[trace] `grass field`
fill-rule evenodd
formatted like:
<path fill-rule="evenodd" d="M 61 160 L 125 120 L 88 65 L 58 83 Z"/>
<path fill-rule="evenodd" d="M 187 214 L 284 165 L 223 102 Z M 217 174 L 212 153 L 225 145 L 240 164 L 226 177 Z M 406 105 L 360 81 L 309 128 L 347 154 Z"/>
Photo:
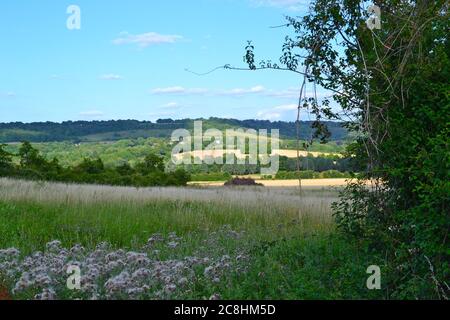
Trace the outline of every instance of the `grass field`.
<path fill-rule="evenodd" d="M 362 243 L 350 243 L 336 232 L 329 205 L 338 197 L 335 190 L 306 188 L 300 196 L 296 188 L 240 188 L 236 189 L 214 188 L 154 188 L 144 189 L 54 184 L 0 179 L 0 249 L 15 248 L 0 251 L 0 275 L 9 297 L 32 299 L 175 299 L 361 299 L 382 298 L 384 293 L 366 290 L 367 266 L 375 264 L 382 265 L 382 261 L 368 254 L 367 248 Z M 79 265 L 82 273 L 81 290 L 67 290 L 67 266 Z"/>

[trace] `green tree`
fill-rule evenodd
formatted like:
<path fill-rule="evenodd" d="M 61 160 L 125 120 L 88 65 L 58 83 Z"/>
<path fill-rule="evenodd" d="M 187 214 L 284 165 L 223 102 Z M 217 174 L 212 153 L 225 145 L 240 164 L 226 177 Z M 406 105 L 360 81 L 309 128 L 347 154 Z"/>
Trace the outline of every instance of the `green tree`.
<path fill-rule="evenodd" d="M 143 162 L 137 165 L 137 170 L 141 172 L 143 174 L 147 174 L 155 172 L 164 172 L 165 169 L 164 158 L 152 153 L 147 155 L 146 156 Z"/>
<path fill-rule="evenodd" d="M 104 172 L 105 168 L 103 162 L 100 158 L 95 159 L 91 159 L 85 158 L 82 163 L 79 164 L 76 168 L 76 170 L 89 174 L 99 174 L 103 172 Z"/>
<path fill-rule="evenodd" d="M 295 72 L 303 78 L 299 108 L 310 110 L 316 117 L 317 136 L 328 138 L 326 127 L 320 124 L 321 119 L 343 120 L 357 139 L 350 149 L 359 166 L 364 165 L 364 172 L 359 182 L 351 185 L 342 194 L 342 200 L 334 206 L 338 223 L 347 234 L 370 242 L 372 250 L 386 258 L 389 277 L 385 277 L 385 290 L 391 297 L 430 298 L 449 298 L 450 260 L 449 242 L 450 218 L 448 204 L 450 193 L 449 125 L 450 121 L 449 25 L 448 0 L 396 0 L 374 1 L 382 13 L 381 30 L 370 30 L 365 22 L 370 18 L 365 1 L 331 0 L 316 0 L 311 3 L 310 13 L 302 18 L 287 18 L 287 26 L 293 29 L 295 37 L 287 37 L 279 63 L 255 61 L 254 45 L 248 44 L 244 58 L 250 70 L 271 69 Z M 338 111 L 332 108 L 330 99 L 305 98 L 304 93 L 309 82 L 313 88 L 322 87 L 334 93 L 332 99 L 342 108 Z M 366 180 L 372 181 L 372 187 L 366 188 Z"/>
<path fill-rule="evenodd" d="M 46 162 L 44 158 L 40 155 L 39 151 L 32 146 L 29 142 L 23 142 L 19 150 L 18 155 L 20 158 L 20 166 L 23 168 L 34 169 L 38 170 L 44 166 Z"/>
<path fill-rule="evenodd" d="M 135 173 L 134 169 L 130 166 L 131 165 L 127 162 L 116 167 L 116 170 L 120 175 L 125 176 L 131 175 Z"/>
<path fill-rule="evenodd" d="M 4 149 L 8 146 L 4 144 L 0 144 L 0 176 L 5 176 L 10 175 L 12 174 L 11 170 L 14 168 L 12 160 L 12 154 Z"/>

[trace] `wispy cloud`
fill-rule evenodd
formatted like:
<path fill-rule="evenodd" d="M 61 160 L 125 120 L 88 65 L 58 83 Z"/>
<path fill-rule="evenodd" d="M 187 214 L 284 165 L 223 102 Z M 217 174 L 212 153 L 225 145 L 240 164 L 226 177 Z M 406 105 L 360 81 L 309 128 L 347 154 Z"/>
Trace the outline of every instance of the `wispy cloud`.
<path fill-rule="evenodd" d="M 183 87 L 179 86 L 172 86 L 174 87 L 156 88 L 151 90 L 151 93 L 156 94 L 179 94 L 187 92 L 185 91 L 187 90 Z"/>
<path fill-rule="evenodd" d="M 268 120 L 273 121 L 278 120 L 282 117 L 281 113 L 272 111 L 261 111 L 257 113 L 257 117 L 262 120 Z"/>
<path fill-rule="evenodd" d="M 178 41 L 183 39 L 183 37 L 179 35 L 165 35 L 154 32 L 150 32 L 146 33 L 133 35 L 126 32 L 122 32 L 119 37 L 113 40 L 113 44 L 118 45 L 131 44 L 135 44 L 142 48 L 144 48 L 152 45 L 165 44 L 170 43 L 168 44 L 174 43 Z"/>
<path fill-rule="evenodd" d="M 187 88 L 180 86 L 176 86 L 152 89 L 150 93 L 157 95 L 203 95 L 207 94 L 220 96 L 241 97 L 247 95 L 263 94 L 267 90 L 262 86 L 258 85 L 250 88 L 236 88 L 228 90 L 214 91 L 203 88 Z"/>
<path fill-rule="evenodd" d="M 172 87 L 156 88 L 151 90 L 151 93 L 157 95 L 179 95 L 190 94 L 194 95 L 199 94 L 204 94 L 208 93 L 208 90 L 204 88 L 186 88 L 179 86 L 174 86 Z"/>
<path fill-rule="evenodd" d="M 262 86 L 258 85 L 250 88 L 237 88 L 230 90 L 219 92 L 220 95 L 229 96 L 236 96 L 238 97 L 251 94 L 259 94 L 264 92 L 267 90 Z"/>
<path fill-rule="evenodd" d="M 283 111 L 289 111 L 296 110 L 298 109 L 298 105 L 296 104 L 286 104 L 288 105 L 283 105 L 277 106 L 273 108 L 274 110 Z"/>
<path fill-rule="evenodd" d="M 15 92 L 3 92 L 5 93 L 0 92 L 0 97 L 10 98 L 14 98 L 18 96 L 17 95 Z"/>
<path fill-rule="evenodd" d="M 270 120 L 272 121 L 281 119 L 282 117 L 287 115 L 293 111 L 298 109 L 298 105 L 296 104 L 284 104 L 286 105 L 281 105 L 273 107 L 273 108 L 262 110 L 257 113 L 257 117 L 262 120 Z"/>
<path fill-rule="evenodd" d="M 170 102 L 161 106 L 162 108 L 173 109 L 179 108 L 182 106 L 177 102 Z"/>
<path fill-rule="evenodd" d="M 269 90 L 264 94 L 269 97 L 279 98 L 294 99 L 298 99 L 300 94 L 300 88 L 292 87 L 282 90 Z M 325 98 L 330 97 L 334 94 L 333 93 L 324 89 L 318 89 L 316 93 L 313 92 L 308 90 L 305 94 L 306 94 L 306 97 L 314 97 L 316 94 L 318 99 L 322 99 Z"/>
<path fill-rule="evenodd" d="M 87 111 L 84 111 L 79 113 L 79 116 L 86 119 L 97 119 L 103 117 L 105 114 L 103 112 L 96 110 L 91 110 Z"/>
<path fill-rule="evenodd" d="M 177 115 L 175 114 L 177 113 L 168 111 L 166 112 L 157 112 L 149 113 L 148 115 L 150 118 L 150 120 L 157 120 L 163 117 L 173 117 Z"/>
<path fill-rule="evenodd" d="M 294 98 L 298 98 L 299 96 L 300 89 L 298 88 L 291 87 L 283 90 L 271 90 L 267 92 L 266 91 L 266 95 L 270 97 L 281 98 L 286 98 L 290 99 Z"/>
<path fill-rule="evenodd" d="M 285 8 L 291 11 L 299 11 L 308 7 L 311 2 L 310 0 L 251 0 L 251 1 L 254 5 L 261 6 L 269 6 L 274 7 Z"/>
<path fill-rule="evenodd" d="M 156 88 L 150 90 L 150 93 L 156 95 L 178 96 L 189 95 L 214 96 L 240 98 L 247 96 L 257 96 L 273 98 L 281 100 L 282 99 L 292 102 L 297 102 L 300 94 L 300 88 L 296 87 L 290 87 L 280 90 L 268 89 L 261 85 L 257 85 L 249 88 L 239 88 L 219 90 L 212 90 L 204 88 L 188 88 L 181 86 L 176 86 Z M 309 90 L 305 93 L 307 98 L 312 98 L 317 95 L 318 100 L 320 101 L 326 98 L 332 97 L 333 93 L 322 88 L 318 88 L 316 93 Z M 286 105 L 278 106 L 286 108 L 288 106 L 295 109 L 296 105 L 292 107 L 294 105 Z"/>
<path fill-rule="evenodd" d="M 123 78 L 122 76 L 115 74 L 104 74 L 99 77 L 99 79 L 104 80 L 108 80 L 106 81 L 113 80 L 122 80 Z"/>

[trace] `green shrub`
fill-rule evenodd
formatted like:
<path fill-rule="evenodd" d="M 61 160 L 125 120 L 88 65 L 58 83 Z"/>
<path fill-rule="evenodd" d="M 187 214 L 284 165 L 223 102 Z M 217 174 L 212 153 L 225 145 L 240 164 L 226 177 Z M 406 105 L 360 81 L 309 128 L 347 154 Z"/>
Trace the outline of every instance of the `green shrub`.
<path fill-rule="evenodd" d="M 116 167 L 106 167 L 100 158 L 92 159 L 86 158 L 79 164 L 73 167 L 62 168 L 59 164 L 58 158 L 48 162 L 42 155 L 27 142 L 21 146 L 18 154 L 20 165 L 15 166 L 11 160 L 12 156 L 4 151 L 3 146 L 0 146 L 0 176 L 6 176 L 37 180 L 97 184 L 124 186 L 149 187 L 152 186 L 185 186 L 190 179 L 190 175 L 184 170 L 180 169 L 170 172 L 165 172 L 163 158 L 159 156 L 152 154 L 147 155 L 142 163 L 138 163 L 134 168 L 127 163 L 123 163 Z"/>

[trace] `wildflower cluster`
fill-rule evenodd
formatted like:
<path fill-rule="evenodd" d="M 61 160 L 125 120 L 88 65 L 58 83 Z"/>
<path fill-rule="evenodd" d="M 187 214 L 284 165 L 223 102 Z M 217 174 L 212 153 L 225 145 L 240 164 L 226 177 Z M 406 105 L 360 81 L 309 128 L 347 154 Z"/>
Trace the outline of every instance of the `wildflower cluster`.
<path fill-rule="evenodd" d="M 92 251 L 78 244 L 70 248 L 64 248 L 60 241 L 53 241 L 47 244 L 45 250 L 23 257 L 18 249 L 13 248 L 0 251 L 0 273 L 11 285 L 11 294 L 17 297 L 42 300 L 67 299 L 171 299 L 188 297 L 197 282 L 219 284 L 229 272 L 245 272 L 248 256 L 243 252 L 229 252 L 223 247 L 211 247 L 211 245 L 219 245 L 219 237 L 229 237 L 231 241 L 241 234 L 232 230 L 228 226 L 216 233 L 213 233 L 193 255 L 180 257 L 178 249 L 183 247 L 183 239 L 172 232 L 166 237 L 161 234 L 153 234 L 139 251 L 127 251 L 123 249 L 115 249 L 107 242 L 99 243 Z M 76 266 L 80 269 L 79 290 L 69 290 L 67 283 L 69 277 L 68 270 Z M 211 299 L 220 299 L 220 293 L 211 292 Z M 161 251 L 164 251 L 165 259 L 161 259 Z"/>

